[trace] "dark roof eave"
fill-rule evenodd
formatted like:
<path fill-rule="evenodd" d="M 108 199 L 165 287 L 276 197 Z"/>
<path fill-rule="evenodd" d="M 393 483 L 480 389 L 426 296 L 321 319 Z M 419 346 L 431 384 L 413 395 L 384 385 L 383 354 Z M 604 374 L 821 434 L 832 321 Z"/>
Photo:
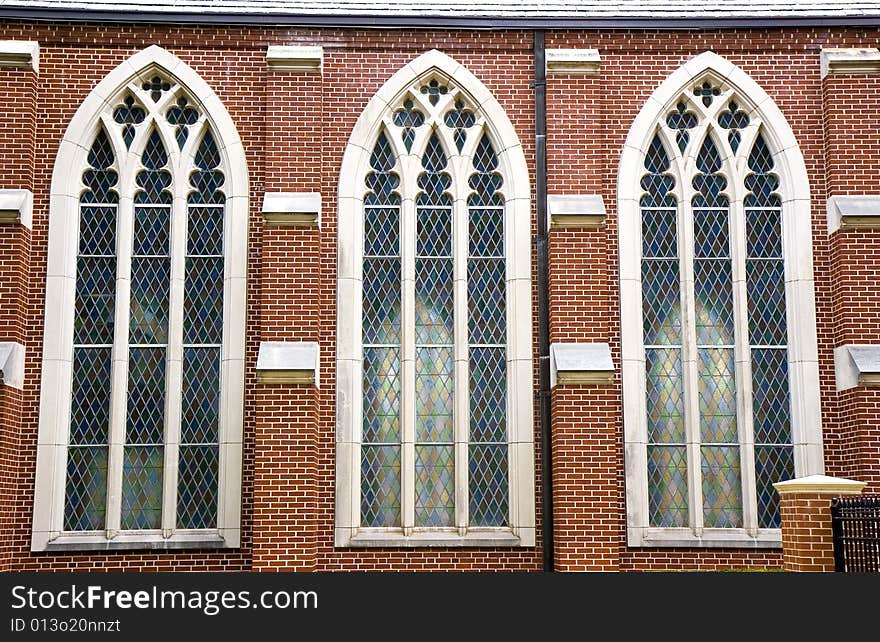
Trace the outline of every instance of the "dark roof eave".
<path fill-rule="evenodd" d="M 880 16 L 857 16 L 814 17 L 804 16 L 751 17 L 668 17 L 662 18 L 614 17 L 579 18 L 558 17 L 538 18 L 502 18 L 480 17 L 364 15 L 360 16 L 322 15 L 304 15 L 269 13 L 242 13 L 238 14 L 211 12 L 106 11 L 102 10 L 81 11 L 66 9 L 42 8 L 0 8 L 0 19 L 47 22 L 128 23 L 249 26 L 381 28 L 470 29 L 662 29 L 666 30 L 679 29 L 713 30 L 717 29 L 880 26 Z"/>

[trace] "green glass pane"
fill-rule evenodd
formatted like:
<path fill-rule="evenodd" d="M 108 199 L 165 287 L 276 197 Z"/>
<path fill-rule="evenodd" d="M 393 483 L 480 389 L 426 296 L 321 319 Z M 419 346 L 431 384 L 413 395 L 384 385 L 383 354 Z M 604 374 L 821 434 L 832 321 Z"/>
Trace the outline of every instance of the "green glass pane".
<path fill-rule="evenodd" d="M 367 527 L 393 527 L 401 525 L 401 475 L 400 446 L 376 446 L 362 445 L 361 450 L 361 525 Z"/>
<path fill-rule="evenodd" d="M 742 526 L 742 489 L 740 467 L 740 447 L 736 446 L 710 446 L 701 448 L 701 461 L 704 525 L 708 528 L 736 528 Z"/>
<path fill-rule="evenodd" d="M 454 446 L 435 446 L 415 445 L 415 525 L 437 527 L 454 526 L 455 495 Z"/>
<path fill-rule="evenodd" d="M 738 443 L 736 403 L 734 349 L 700 348 L 698 352 L 700 424 L 702 442 L 707 443 Z"/>
<path fill-rule="evenodd" d="M 164 454 L 164 448 L 160 446 L 127 446 L 124 450 L 121 525 L 122 530 L 155 529 L 161 528 Z"/>
<path fill-rule="evenodd" d="M 683 527 L 688 525 L 688 495 L 686 450 L 684 446 L 648 446 L 648 475 L 649 515 L 650 525 L 654 527 Z"/>
<path fill-rule="evenodd" d="M 102 530 L 106 527 L 105 520 L 106 512 L 108 447 L 104 446 L 91 447 L 68 447 L 64 521 L 64 530 L 71 531 L 94 530 Z"/>
<path fill-rule="evenodd" d="M 452 348 L 416 348 L 416 442 L 453 442 L 453 415 L 454 365 Z"/>

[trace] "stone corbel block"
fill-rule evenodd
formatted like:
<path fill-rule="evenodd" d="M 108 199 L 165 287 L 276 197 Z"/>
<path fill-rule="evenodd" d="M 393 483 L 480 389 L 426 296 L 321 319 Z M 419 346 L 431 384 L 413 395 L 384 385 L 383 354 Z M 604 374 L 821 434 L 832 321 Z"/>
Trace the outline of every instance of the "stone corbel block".
<path fill-rule="evenodd" d="M 601 58 L 598 49 L 546 49 L 546 70 L 547 74 L 560 73 L 598 74 L 600 70 Z"/>
<path fill-rule="evenodd" d="M 852 196 L 832 196 L 827 199 L 827 215 L 828 235 L 840 229 L 880 229 L 880 195 L 856 195 Z"/>
<path fill-rule="evenodd" d="M 0 41 L 0 67 L 12 67 L 32 69 L 37 74 L 39 71 L 39 44 L 35 41 Z"/>
<path fill-rule="evenodd" d="M 0 384 L 18 389 L 23 389 L 24 375 L 25 349 L 23 345 L 16 342 L 0 342 Z"/>
<path fill-rule="evenodd" d="M 319 386 L 319 344 L 315 342 L 261 342 L 259 349 L 256 369 L 258 383 L 265 384 L 302 384 Z"/>
<path fill-rule="evenodd" d="M 287 71 L 321 73 L 323 61 L 323 48 L 319 46 L 269 46 L 267 50 L 266 59 L 267 66 L 270 71 Z"/>
<path fill-rule="evenodd" d="M 612 383 L 614 375 L 614 368 L 609 345 L 605 343 L 586 344 L 566 343 L 553 343 L 550 350 L 551 387 L 558 385 L 601 384 Z"/>
<path fill-rule="evenodd" d="M 264 194 L 262 210 L 264 225 L 271 226 L 289 227 L 293 226 L 310 227 L 318 227 L 320 220 L 321 198 L 320 193 L 297 193 L 276 192 Z"/>
<path fill-rule="evenodd" d="M 822 48 L 820 57 L 821 78 L 825 78 L 828 74 L 873 74 L 880 73 L 880 49 L 874 48 Z"/>
<path fill-rule="evenodd" d="M 0 189 L 0 224 L 20 224 L 29 229 L 32 227 L 32 212 L 33 196 L 31 190 L 21 189 Z"/>
<path fill-rule="evenodd" d="M 601 195 L 547 195 L 548 224 L 550 228 L 586 228 L 597 229 L 605 226 L 606 210 Z"/>
<path fill-rule="evenodd" d="M 841 391 L 859 386 L 872 387 L 880 386 L 880 345 L 843 345 L 834 349 L 836 390 Z"/>

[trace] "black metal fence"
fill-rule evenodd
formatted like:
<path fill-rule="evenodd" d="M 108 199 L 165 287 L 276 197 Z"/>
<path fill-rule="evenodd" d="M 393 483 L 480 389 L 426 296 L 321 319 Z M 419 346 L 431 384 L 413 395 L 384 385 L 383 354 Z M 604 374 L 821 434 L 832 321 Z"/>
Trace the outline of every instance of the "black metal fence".
<path fill-rule="evenodd" d="M 880 496 L 834 497 L 831 509 L 835 570 L 841 572 L 880 573 Z"/>

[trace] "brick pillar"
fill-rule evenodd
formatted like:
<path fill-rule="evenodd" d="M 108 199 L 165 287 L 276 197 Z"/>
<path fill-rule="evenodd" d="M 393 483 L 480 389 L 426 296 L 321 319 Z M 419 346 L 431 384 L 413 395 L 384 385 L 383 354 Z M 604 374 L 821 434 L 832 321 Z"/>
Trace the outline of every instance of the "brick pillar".
<path fill-rule="evenodd" d="M 773 484 L 780 496 L 783 550 L 783 567 L 785 571 L 800 572 L 834 572 L 834 560 L 830 507 L 832 498 L 844 495 L 860 495 L 866 484 L 862 482 L 818 475 Z"/>

